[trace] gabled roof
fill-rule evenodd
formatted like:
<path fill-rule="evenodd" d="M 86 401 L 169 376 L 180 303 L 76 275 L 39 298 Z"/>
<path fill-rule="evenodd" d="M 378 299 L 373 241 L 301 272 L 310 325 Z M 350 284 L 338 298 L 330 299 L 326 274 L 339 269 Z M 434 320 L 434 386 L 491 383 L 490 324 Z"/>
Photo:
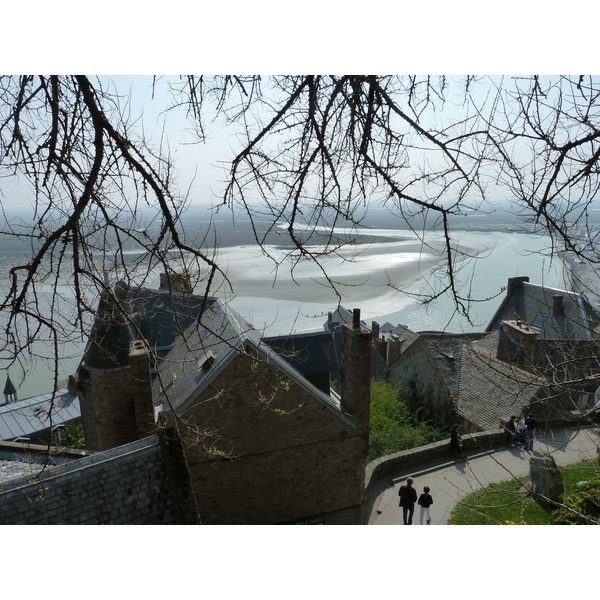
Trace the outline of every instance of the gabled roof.
<path fill-rule="evenodd" d="M 343 362 L 343 332 L 338 324 L 330 330 L 263 338 L 262 341 L 275 350 L 288 362 L 307 378 L 322 373 L 328 373 L 330 380 L 340 382 Z M 371 353 L 371 372 L 373 377 L 380 378 L 385 378 L 387 371 L 387 366 L 384 359 L 373 347 Z M 363 323 L 364 329 L 370 329 Z"/>
<path fill-rule="evenodd" d="M 236 313 L 218 301 L 214 301 L 204 311 L 200 324 L 194 323 L 189 326 L 184 333 L 176 338 L 171 348 L 162 359 L 157 369 L 157 377 L 154 382 L 155 396 L 155 404 L 166 406 L 167 398 L 173 409 L 177 410 L 190 399 L 194 397 L 212 381 L 242 349 L 252 327 Z"/>
<path fill-rule="evenodd" d="M 501 421 L 506 421 L 511 415 L 518 414 L 533 401 L 537 393 L 549 386 L 545 380 L 507 363 L 500 361 L 465 344 L 462 350 L 455 408 L 459 415 L 483 431 L 498 429 Z"/>
<path fill-rule="evenodd" d="M 78 419 L 81 415 L 78 397 L 64 390 L 56 393 L 53 405 L 51 393 L 37 396 L 0 406 L 0 441 L 11 441 L 20 438 L 26 438 L 44 430 Z"/>
<path fill-rule="evenodd" d="M 341 355 L 337 348 L 332 331 L 319 331 L 299 334 L 265 337 L 261 340 L 275 350 L 287 361 L 305 375 L 312 375 L 323 372 L 341 371 Z"/>
<path fill-rule="evenodd" d="M 401 353 L 403 353 L 419 338 L 420 334 L 413 331 L 403 325 L 393 325 L 387 321 L 385 324 L 380 326 L 380 335 L 395 335 L 399 337 L 402 343 L 401 349 Z"/>
<path fill-rule="evenodd" d="M 487 331 L 498 330 L 503 320 L 519 320 L 539 331 L 539 339 L 554 340 L 568 339 L 575 340 L 592 339 L 594 328 L 600 325 L 600 316 L 595 310 L 583 294 L 529 283 L 526 278 L 516 278 L 510 282 L 506 295 L 499 308 L 487 327 Z M 555 314 L 555 297 L 559 297 L 562 308 Z"/>
<path fill-rule="evenodd" d="M 261 334 L 234 311 L 218 301 L 214 301 L 202 316 L 200 327 L 194 324 L 180 337 L 158 366 L 158 376 L 153 383 L 154 389 L 156 410 L 160 411 L 170 405 L 178 414 L 182 414 L 190 405 L 226 368 L 241 352 L 256 350 L 267 360 L 293 381 L 350 424 L 353 420 L 343 413 L 338 399 L 324 393 L 308 381 L 303 374 L 261 339 Z"/>

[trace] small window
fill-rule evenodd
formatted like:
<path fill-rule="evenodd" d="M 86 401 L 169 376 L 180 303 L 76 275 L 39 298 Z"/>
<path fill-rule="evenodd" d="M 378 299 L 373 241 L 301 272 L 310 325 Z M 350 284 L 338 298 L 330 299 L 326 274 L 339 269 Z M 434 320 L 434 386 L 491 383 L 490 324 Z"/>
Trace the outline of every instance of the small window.
<path fill-rule="evenodd" d="M 542 314 L 543 313 L 538 313 L 531 323 L 531 328 L 535 329 L 539 331 L 541 330 L 545 322 L 548 318 L 548 315 Z"/>
<path fill-rule="evenodd" d="M 213 351 L 209 351 L 203 356 L 198 360 L 197 364 L 199 370 L 203 371 L 207 371 L 211 367 L 215 360 L 216 356 Z"/>

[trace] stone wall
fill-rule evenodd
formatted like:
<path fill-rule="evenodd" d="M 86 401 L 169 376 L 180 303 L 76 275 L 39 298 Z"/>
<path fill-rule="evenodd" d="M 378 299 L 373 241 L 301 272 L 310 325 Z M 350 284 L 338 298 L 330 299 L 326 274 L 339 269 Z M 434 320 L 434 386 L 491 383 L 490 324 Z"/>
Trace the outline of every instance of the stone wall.
<path fill-rule="evenodd" d="M 368 438 L 367 432 L 357 430 L 349 419 L 322 403 L 270 364 L 244 355 L 239 355 L 182 416 L 178 426 L 202 524 L 269 524 L 299 521 L 330 523 L 359 523 L 364 481 L 364 469 Z M 197 435 L 199 427 L 208 434 L 203 438 Z"/>
<path fill-rule="evenodd" d="M 110 450 L 47 469 L 34 481 L 5 485 L 0 492 L 0 524 L 180 524 L 196 522 L 195 507 L 182 463 L 181 450 L 176 439 L 164 430 L 153 436 Z"/>
<path fill-rule="evenodd" d="M 403 397 L 406 398 L 409 409 L 413 412 L 419 411 L 419 416 L 424 419 L 432 420 L 439 425 L 446 424 L 453 418 L 453 407 L 447 383 L 441 375 L 436 361 L 431 354 L 424 340 L 420 338 L 414 342 L 398 360 L 389 367 L 388 383 L 402 388 Z"/>

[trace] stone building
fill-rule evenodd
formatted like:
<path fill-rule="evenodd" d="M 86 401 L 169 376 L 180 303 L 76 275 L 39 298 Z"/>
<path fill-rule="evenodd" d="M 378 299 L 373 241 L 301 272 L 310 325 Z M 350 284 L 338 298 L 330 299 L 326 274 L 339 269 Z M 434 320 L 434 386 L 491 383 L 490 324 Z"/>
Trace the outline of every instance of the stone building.
<path fill-rule="evenodd" d="M 167 290 L 142 290 L 120 286 L 114 302 L 103 297 L 82 365 L 69 387 L 79 395 L 86 439 L 91 449 L 103 450 L 132 442 L 150 434 L 158 425 L 179 433 L 200 522 L 207 524 L 257 524 L 304 522 L 360 524 L 368 439 L 371 334 L 361 326 L 358 312 L 352 323 L 344 326 L 340 394 L 312 382 L 282 354 L 263 342 L 259 333 L 220 301 Z"/>
<path fill-rule="evenodd" d="M 598 330 L 600 316 L 582 294 L 531 284 L 526 276 L 508 280 L 506 295 L 485 331 L 480 333 L 456 334 L 437 332 L 413 332 L 400 325 L 373 326 L 374 343 L 387 361 L 387 380 L 401 387 L 411 410 L 439 425 L 446 425 L 453 421 L 459 421 L 466 432 L 482 431 L 496 428 L 512 414 L 533 410 L 541 422 L 574 418 L 592 407 L 597 400 L 600 377 L 600 353 L 598 349 Z"/>

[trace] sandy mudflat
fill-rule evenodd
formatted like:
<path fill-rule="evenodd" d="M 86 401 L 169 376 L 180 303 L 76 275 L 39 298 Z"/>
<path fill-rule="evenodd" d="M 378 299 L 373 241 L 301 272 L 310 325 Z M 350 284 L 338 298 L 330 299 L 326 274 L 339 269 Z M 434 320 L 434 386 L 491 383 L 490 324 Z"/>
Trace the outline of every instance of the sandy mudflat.
<path fill-rule="evenodd" d="M 286 257 L 286 252 L 282 248 L 268 247 L 273 259 L 266 258 L 256 246 L 241 246 L 220 250 L 218 263 L 225 268 L 235 293 L 245 297 L 267 298 L 273 300 L 331 304 L 339 300 L 361 302 L 389 295 L 397 289 L 404 290 L 436 270 L 446 266 L 445 244 L 442 238 L 430 236 L 425 245 L 417 240 L 413 241 L 404 239 L 394 242 L 347 246 L 334 255 L 322 257 L 318 264 L 307 261 L 293 263 L 294 255 Z M 468 234 L 458 241 L 458 257 L 475 255 L 492 247 L 489 236 Z"/>

